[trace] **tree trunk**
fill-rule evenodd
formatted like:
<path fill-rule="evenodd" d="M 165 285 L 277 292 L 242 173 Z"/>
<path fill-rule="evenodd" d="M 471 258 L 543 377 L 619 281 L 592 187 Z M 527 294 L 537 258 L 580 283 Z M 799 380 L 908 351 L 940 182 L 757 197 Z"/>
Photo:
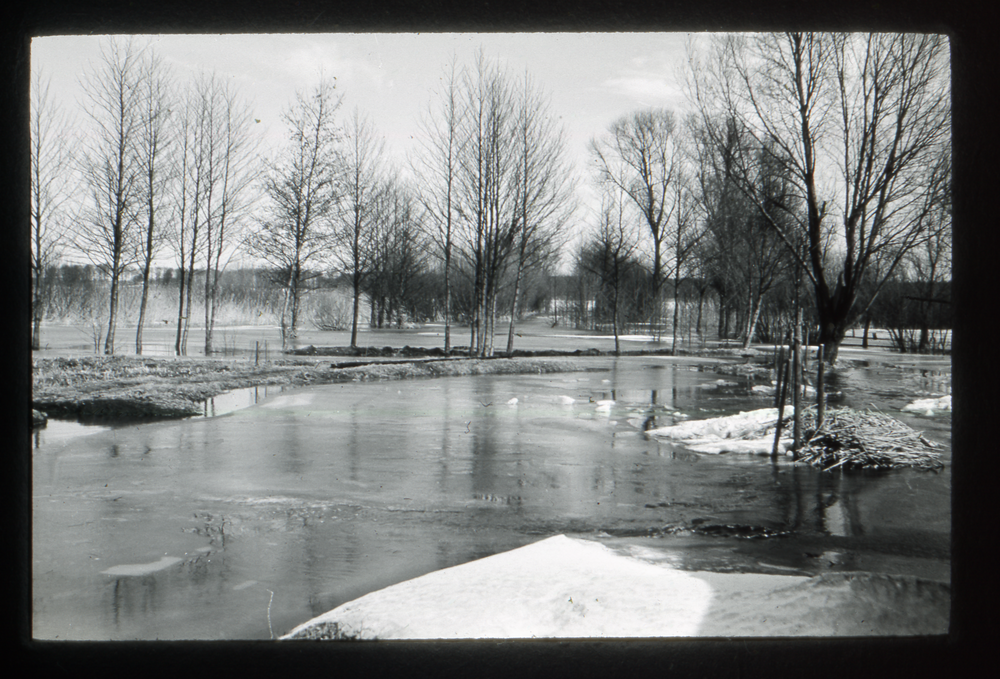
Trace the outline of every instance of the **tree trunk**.
<path fill-rule="evenodd" d="M 761 311 L 762 305 L 759 299 L 751 314 L 748 314 L 748 321 L 742 346 L 743 349 L 748 349 L 754 336 Z"/>
<path fill-rule="evenodd" d="M 358 328 L 360 300 L 360 287 L 356 279 L 353 288 L 353 308 L 352 321 L 351 342 L 350 344 L 351 348 L 357 348 Z"/>
<path fill-rule="evenodd" d="M 179 286 L 179 300 L 177 322 L 177 327 L 175 341 L 175 355 L 181 356 L 181 342 L 182 330 L 184 323 L 184 304 L 185 282 L 185 270 L 183 264 L 183 253 L 182 256 L 182 266 L 180 267 Z"/>
<path fill-rule="evenodd" d="M 451 351 L 451 304 L 450 281 L 450 237 L 445 250 L 445 269 L 444 274 L 445 300 L 444 304 L 445 326 L 444 351 L 446 355 Z"/>
<path fill-rule="evenodd" d="M 136 355 L 142 355 L 142 336 L 148 300 L 150 268 L 150 262 L 148 259 L 144 265 L 143 276 L 143 280 L 138 321 L 137 323 L 136 344 Z"/>
<path fill-rule="evenodd" d="M 182 355 L 187 355 L 187 345 L 190 327 L 192 312 L 194 282 L 193 277 L 194 277 L 193 256 L 192 258 L 192 265 L 189 269 L 188 274 L 188 279 L 186 295 L 186 313 L 184 319 L 184 328 L 182 338 L 181 351 Z"/>
<path fill-rule="evenodd" d="M 41 273 L 36 273 L 33 289 L 32 320 L 32 327 L 31 350 L 40 350 L 40 339 L 42 315 L 41 294 Z"/>
<path fill-rule="evenodd" d="M 119 287 L 118 275 L 113 272 L 109 297 L 109 313 L 108 328 L 104 345 L 104 355 L 114 355 L 114 337 L 117 319 L 117 314 Z"/>
<path fill-rule="evenodd" d="M 674 291 L 672 327 L 672 336 L 671 355 L 676 355 L 677 330 L 679 307 L 679 294 L 679 277 L 675 276 L 674 283 Z"/>
<path fill-rule="evenodd" d="M 515 319 L 517 312 L 517 304 L 520 287 L 520 282 L 522 274 L 522 264 L 519 262 L 513 293 L 513 298 L 508 335 L 508 339 L 506 352 L 508 357 L 512 355 L 515 330 Z"/>

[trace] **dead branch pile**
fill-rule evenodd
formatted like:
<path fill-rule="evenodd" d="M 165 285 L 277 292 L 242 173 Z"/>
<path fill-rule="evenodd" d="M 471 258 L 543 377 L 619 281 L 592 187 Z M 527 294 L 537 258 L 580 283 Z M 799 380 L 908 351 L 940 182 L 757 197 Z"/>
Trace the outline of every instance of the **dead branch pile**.
<path fill-rule="evenodd" d="M 798 460 L 825 470 L 841 467 L 883 469 L 909 467 L 925 470 L 936 470 L 943 467 L 939 453 L 930 451 L 938 446 L 904 423 L 877 410 L 856 411 L 847 407 L 826 410 L 823 426 L 815 432 L 815 410 L 803 412 L 803 422 L 805 434 L 805 443 L 798 453 Z"/>

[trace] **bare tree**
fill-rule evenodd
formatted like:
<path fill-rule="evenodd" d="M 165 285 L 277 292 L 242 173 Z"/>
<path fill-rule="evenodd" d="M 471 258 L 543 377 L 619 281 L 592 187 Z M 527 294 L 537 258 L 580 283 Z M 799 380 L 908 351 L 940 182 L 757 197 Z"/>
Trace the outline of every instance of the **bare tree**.
<path fill-rule="evenodd" d="M 339 258 L 351 281 L 353 301 L 351 347 L 357 348 L 361 295 L 370 273 L 372 253 L 373 221 L 373 200 L 377 193 L 382 173 L 384 146 L 383 140 L 377 136 L 370 122 L 356 109 L 347 124 L 343 153 L 344 185 L 338 237 L 339 243 Z"/>
<path fill-rule="evenodd" d="M 139 195 L 144 203 L 146 222 L 141 244 L 139 259 L 142 272 L 142 288 L 136 334 L 135 354 L 142 354 L 142 338 L 148 300 L 152 262 L 164 239 L 163 229 L 156 220 L 166 192 L 165 182 L 169 179 L 165 158 L 169 141 L 168 119 L 170 115 L 171 97 L 169 75 L 161 58 L 150 50 L 144 56 L 140 66 L 138 128 L 136 148 L 141 175 L 141 187 Z"/>
<path fill-rule="evenodd" d="M 557 127 L 548 109 L 548 103 L 539 90 L 534 87 L 529 76 L 526 72 L 520 85 L 517 120 L 515 130 L 517 161 L 514 184 L 516 192 L 515 211 L 517 254 L 506 353 L 512 355 L 521 281 L 525 269 L 553 259 L 564 242 L 564 226 L 574 212 L 573 187 L 565 157 L 565 141 L 562 129 Z"/>
<path fill-rule="evenodd" d="M 193 278 L 197 259 L 204 247 L 199 237 L 201 233 L 201 213 L 198 208 L 202 200 L 204 159 L 200 142 L 202 102 L 192 86 L 188 88 L 178 105 L 180 110 L 171 118 L 174 128 L 175 143 L 172 147 L 171 160 L 175 177 L 172 207 L 172 219 L 174 226 L 172 230 L 173 246 L 179 262 L 178 315 L 175 348 L 175 355 L 186 355 L 188 338 L 192 314 L 193 290 Z"/>
<path fill-rule="evenodd" d="M 670 246 L 673 253 L 673 307 L 671 353 L 676 355 L 679 318 L 680 298 L 679 293 L 682 273 L 687 273 L 695 252 L 704 235 L 703 223 L 698 222 L 696 211 L 696 199 L 684 172 L 680 172 L 672 188 L 675 211 L 675 219 L 674 228 L 669 230 Z"/>
<path fill-rule="evenodd" d="M 610 308 L 616 355 L 620 355 L 621 311 L 621 302 L 633 259 L 641 241 L 627 214 L 624 192 L 616 187 L 605 185 L 600 218 L 597 229 L 581 253 L 579 264 L 582 268 L 598 277 L 605 292 L 605 296 L 610 298 Z"/>
<path fill-rule="evenodd" d="M 251 133 L 252 120 L 249 104 L 243 100 L 232 85 L 224 82 L 214 74 L 201 80 L 199 90 L 202 102 L 202 131 L 199 139 L 205 155 L 204 225 L 205 231 L 206 268 L 204 304 L 205 324 L 205 356 L 214 352 L 212 343 L 218 296 L 220 275 L 234 252 L 234 245 L 241 242 L 239 230 L 249 204 L 249 189 L 254 178 L 251 165 L 255 157 L 255 139 Z"/>
<path fill-rule="evenodd" d="M 343 99 L 335 94 L 335 81 L 323 78 L 309 96 L 298 92 L 295 103 L 283 114 L 289 133 L 289 144 L 281 158 L 272 163 L 263 184 L 268 200 L 267 215 L 248 239 L 249 251 L 275 267 L 282 279 L 284 290 L 280 320 L 283 348 L 289 348 L 296 337 L 300 301 L 309 279 L 317 270 L 310 267 L 321 263 L 331 247 L 332 225 L 341 191 L 338 148 L 339 132 L 334 117 Z"/>
<path fill-rule="evenodd" d="M 745 349 L 752 343 L 765 298 L 781 281 L 789 267 L 791 256 L 783 241 L 760 214 L 757 204 L 770 208 L 779 203 L 785 210 L 776 216 L 787 231 L 789 219 L 788 213 L 797 203 L 786 177 L 782 176 L 783 167 L 773 161 L 773 152 L 759 151 L 753 159 L 751 182 L 738 189 L 732 177 L 734 158 L 751 158 L 752 152 L 744 148 L 752 143 L 734 121 L 730 119 L 724 144 L 718 147 L 699 124 L 693 125 L 698 169 L 697 196 L 703 213 L 707 238 L 706 247 L 699 251 L 722 291 L 728 291 L 742 319 L 739 333 Z"/>
<path fill-rule="evenodd" d="M 666 278 L 665 271 L 666 243 L 670 226 L 677 206 L 673 186 L 676 181 L 679 167 L 679 152 L 675 119 L 671 112 L 663 109 L 650 109 L 634 112 L 615 121 L 604 138 L 592 140 L 591 147 L 602 180 L 619 188 L 631 201 L 640 214 L 652 240 L 652 262 L 651 292 L 654 302 L 654 322 L 658 322 L 660 310 L 660 292 Z"/>
<path fill-rule="evenodd" d="M 813 288 L 825 356 L 832 363 L 852 319 L 862 314 L 908 251 L 926 241 L 927 192 L 938 188 L 928 181 L 929 168 L 951 133 L 947 41 L 939 35 L 790 33 L 721 37 L 707 62 L 692 58 L 691 93 L 716 144 L 722 146 L 725 135 L 718 114 L 734 119 L 754 137 L 758 149 L 770 150 L 792 180 L 802 210 L 760 204 L 751 191 L 752 154 L 734 157 L 733 178 L 798 259 Z M 888 257 L 867 301 L 858 299 L 867 270 L 883 257 Z M 779 211 L 791 217 L 792 229 L 801 233 L 808 249 L 800 254 L 791 233 L 780 224 Z M 840 252 L 835 267 L 828 266 L 830 231 L 836 229 L 834 245 Z"/>
<path fill-rule="evenodd" d="M 94 129 L 83 155 L 83 173 L 93 201 L 80 225 L 77 245 L 110 280 L 108 326 L 104 344 L 104 354 L 113 354 L 120 292 L 120 279 L 126 268 L 135 261 L 137 240 L 137 198 L 139 190 L 140 168 L 135 155 L 135 140 L 139 124 L 141 64 L 141 51 L 132 39 L 113 38 L 102 45 L 100 62 L 80 80 L 87 99 L 85 107 L 94 125 Z"/>
<path fill-rule="evenodd" d="M 58 260 L 65 243 L 67 225 L 64 205 L 72 193 L 70 169 L 73 163 L 70 121 L 50 96 L 50 83 L 40 72 L 35 75 L 30 102 L 31 108 L 30 118 L 31 136 L 30 158 L 31 166 L 31 237 L 32 305 L 32 331 L 31 348 L 36 350 L 41 348 L 41 325 L 46 309 L 44 286 L 48 272 Z"/>
<path fill-rule="evenodd" d="M 454 58 L 447 68 L 444 89 L 438 93 L 437 109 L 432 104 L 427 116 L 421 120 L 421 139 L 422 149 L 416 163 L 418 176 L 424 176 L 426 189 L 421 192 L 421 200 L 428 219 L 427 226 L 433 228 L 432 242 L 436 242 L 441 252 L 444 270 L 444 313 L 445 327 L 444 350 L 447 354 L 451 349 L 452 297 L 452 254 L 454 238 L 455 195 L 459 159 L 462 153 L 464 138 L 459 137 L 462 114 L 459 90 L 460 75 L 457 68 L 457 63 Z"/>
<path fill-rule="evenodd" d="M 461 159 L 459 208 L 463 254 L 473 274 L 473 315 L 470 330 L 470 351 L 483 357 L 492 356 L 497 297 L 516 234 L 514 167 L 517 159 L 514 143 L 515 107 L 510 83 L 498 63 L 488 61 L 483 53 L 478 52 L 474 69 L 465 73 L 463 84 L 463 104 L 467 113 L 463 120 L 464 152 Z"/>

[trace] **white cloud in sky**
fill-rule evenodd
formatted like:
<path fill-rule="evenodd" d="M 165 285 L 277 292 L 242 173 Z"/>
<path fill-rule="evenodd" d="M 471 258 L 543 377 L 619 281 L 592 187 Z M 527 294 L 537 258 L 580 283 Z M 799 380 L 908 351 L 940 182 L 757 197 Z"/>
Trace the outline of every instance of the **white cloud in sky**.
<path fill-rule="evenodd" d="M 683 63 L 683 51 L 679 43 L 671 50 L 639 55 L 628 60 L 627 65 L 619 69 L 614 76 L 604 80 L 602 86 L 617 94 L 626 97 L 643 107 L 664 107 L 674 109 L 682 108 L 684 104 L 684 95 L 678 75 L 678 66 Z"/>

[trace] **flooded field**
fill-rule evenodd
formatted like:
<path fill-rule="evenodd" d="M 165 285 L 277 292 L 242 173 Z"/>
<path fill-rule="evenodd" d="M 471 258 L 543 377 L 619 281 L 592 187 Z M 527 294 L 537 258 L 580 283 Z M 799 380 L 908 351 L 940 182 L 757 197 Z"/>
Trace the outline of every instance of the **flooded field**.
<path fill-rule="evenodd" d="M 562 533 L 599 538 L 611 544 L 630 539 L 666 552 L 679 568 L 809 575 L 834 570 L 866 570 L 949 579 L 950 493 L 950 415 L 901 415 L 897 410 L 923 393 L 951 393 L 948 372 L 935 365 L 898 368 L 877 365 L 840 371 L 830 386 L 835 402 L 862 408 L 872 402 L 944 444 L 946 469 L 938 474 L 907 471 L 821 473 L 784 459 L 737 455 L 697 455 L 643 434 L 648 427 L 769 406 L 769 400 L 751 396 L 746 383 L 685 361 L 665 358 L 593 359 L 599 371 L 554 375 L 484 376 L 237 392 L 206 406 L 206 418 L 113 428 L 53 422 L 34 439 L 33 636 L 44 639 L 265 639 L 279 636 L 301 622 L 375 589 Z M 744 526 L 779 537 L 749 539 L 725 527 Z"/>

